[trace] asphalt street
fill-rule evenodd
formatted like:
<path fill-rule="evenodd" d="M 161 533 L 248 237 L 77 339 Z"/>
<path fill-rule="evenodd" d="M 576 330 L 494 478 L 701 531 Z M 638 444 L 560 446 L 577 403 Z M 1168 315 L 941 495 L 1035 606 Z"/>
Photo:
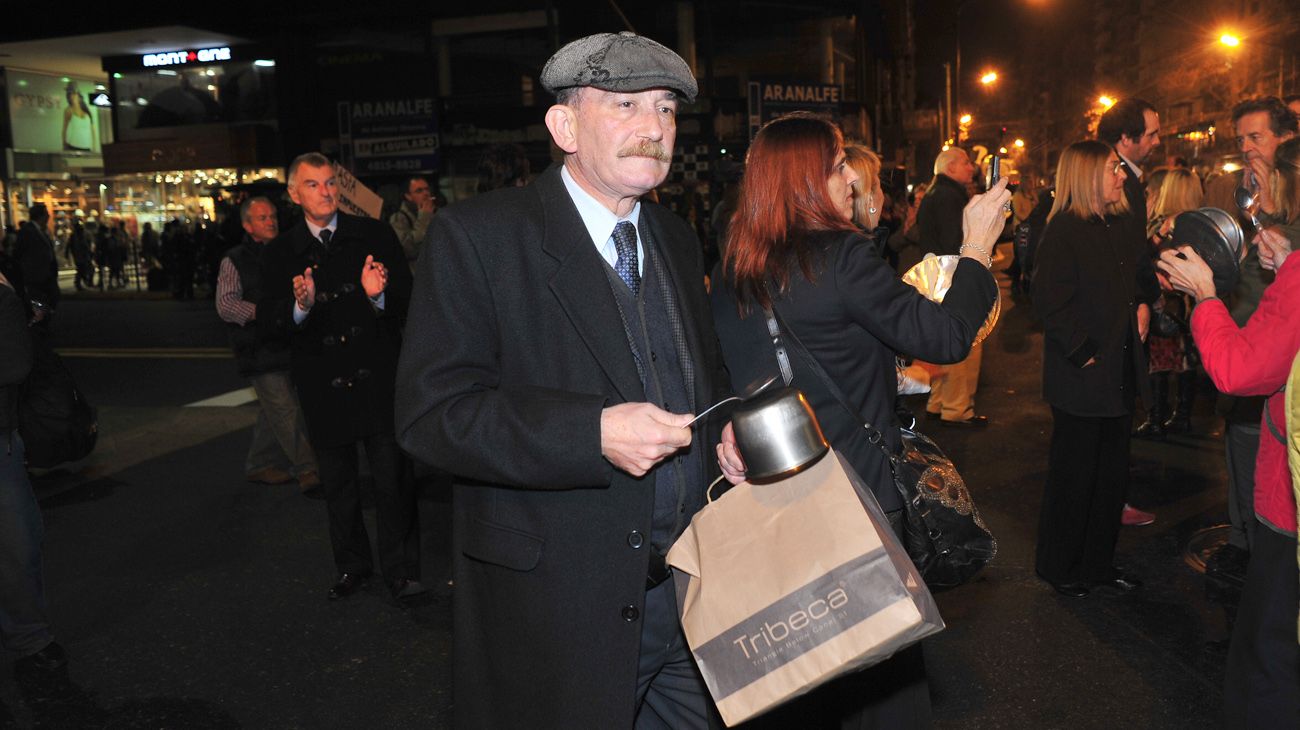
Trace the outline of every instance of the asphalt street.
<path fill-rule="evenodd" d="M 68 299 L 57 313 L 56 339 L 90 401 L 100 408 L 101 440 L 91 458 L 35 478 L 46 524 L 45 578 L 56 636 L 70 650 L 69 685 L 20 688 L 7 671 L 0 678 L 0 698 L 22 727 L 203 728 L 442 728 L 451 714 L 450 505 L 445 480 L 431 474 L 422 480 L 421 508 L 424 578 L 436 588 L 413 607 L 397 605 L 380 588 L 337 603 L 324 598 L 334 578 L 323 504 L 300 495 L 294 485 L 271 487 L 244 482 L 241 468 L 257 406 L 247 400 L 210 301 L 118 298 Z M 1010 298 L 1003 276 L 1003 316 L 986 346 L 978 409 L 993 421 L 985 431 L 926 427 L 964 474 L 980 511 L 999 541 L 999 556 L 976 582 L 936 597 L 948 628 L 924 644 L 938 728 L 1199 728 L 1217 727 L 1228 625 L 1225 607 L 1208 599 L 1196 555 L 1215 535 L 1204 530 L 1227 521 L 1220 427 L 1207 396 L 1198 401 L 1193 434 L 1160 444 L 1135 441 L 1130 502 L 1157 513 L 1154 526 L 1122 529 L 1118 553 L 1121 563 L 1146 580 L 1146 587 L 1126 596 L 1096 590 L 1088 599 L 1065 599 L 1033 576 L 1033 554 L 1051 418 L 1040 397 L 1041 335 L 1024 303 Z M 519 671 L 546 671 L 545 656 Z"/>

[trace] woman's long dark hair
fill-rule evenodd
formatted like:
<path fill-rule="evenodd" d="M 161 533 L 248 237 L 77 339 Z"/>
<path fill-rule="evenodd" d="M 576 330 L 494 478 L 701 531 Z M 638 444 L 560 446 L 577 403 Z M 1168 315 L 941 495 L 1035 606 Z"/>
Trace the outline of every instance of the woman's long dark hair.
<path fill-rule="evenodd" d="M 780 292 L 787 290 L 794 262 L 808 280 L 812 280 L 812 251 L 801 244 L 802 234 L 816 230 L 857 230 L 830 198 L 827 183 L 844 142 L 840 131 L 833 123 L 804 112 L 796 112 L 771 121 L 758 132 L 747 156 L 746 167 L 736 211 L 727 230 L 727 241 L 723 263 L 725 275 L 733 287 L 742 313 L 755 302 L 764 307 L 771 305 L 770 283 Z"/>

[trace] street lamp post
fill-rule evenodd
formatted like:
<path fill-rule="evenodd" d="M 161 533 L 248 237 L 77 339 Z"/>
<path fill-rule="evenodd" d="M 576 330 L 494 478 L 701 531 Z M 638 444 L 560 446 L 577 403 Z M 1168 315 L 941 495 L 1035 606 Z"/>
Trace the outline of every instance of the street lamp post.
<path fill-rule="evenodd" d="M 1260 46 L 1270 48 L 1278 52 L 1278 64 L 1277 96 L 1281 99 L 1285 94 L 1285 77 L 1286 59 L 1289 49 L 1281 45 L 1252 38 L 1252 42 Z M 1239 48 L 1242 42 L 1242 37 L 1230 31 L 1224 31 L 1217 40 L 1220 45 L 1231 50 Z"/>

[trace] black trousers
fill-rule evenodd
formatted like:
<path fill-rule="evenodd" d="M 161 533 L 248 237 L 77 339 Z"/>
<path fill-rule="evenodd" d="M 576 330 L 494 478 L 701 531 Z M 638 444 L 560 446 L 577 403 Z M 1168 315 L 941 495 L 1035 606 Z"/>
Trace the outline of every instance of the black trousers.
<path fill-rule="evenodd" d="M 1253 423 L 1225 422 L 1225 456 L 1227 464 L 1228 486 L 1228 505 L 1230 528 L 1228 543 L 1248 551 L 1252 548 L 1254 537 L 1259 525 L 1254 512 L 1255 460 L 1259 449 L 1261 426 L 1257 420 Z"/>
<path fill-rule="evenodd" d="M 384 576 L 390 582 L 403 578 L 420 579 L 420 567 L 418 514 L 410 463 L 398 447 L 394 434 L 376 434 L 343 446 L 325 447 L 314 446 L 328 511 L 330 539 L 337 568 L 340 573 L 371 574 L 374 564 L 368 535 L 362 516 L 357 451 L 357 443 L 363 443 L 373 479 L 380 565 Z"/>
<path fill-rule="evenodd" d="M 1105 580 L 1112 576 L 1115 548 L 1128 484 L 1131 416 L 1111 417 L 1076 416 L 1053 406 L 1054 426 L 1049 451 L 1048 474 L 1040 515 L 1036 562 L 1037 574 L 1054 583 L 1088 582 Z"/>
<path fill-rule="evenodd" d="M 1300 647 L 1297 643 L 1297 607 L 1300 603 L 1300 577 L 1296 570 L 1296 538 L 1281 534 L 1261 524 L 1254 534 L 1246 582 L 1239 605 L 1228 655 L 1224 699 L 1226 728 L 1300 728 Z"/>

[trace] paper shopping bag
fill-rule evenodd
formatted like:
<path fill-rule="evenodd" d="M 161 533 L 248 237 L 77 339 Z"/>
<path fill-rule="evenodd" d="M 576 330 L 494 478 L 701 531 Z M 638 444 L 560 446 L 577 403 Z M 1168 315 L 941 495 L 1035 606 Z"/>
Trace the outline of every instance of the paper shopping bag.
<path fill-rule="evenodd" d="M 808 469 L 777 482 L 738 485 L 699 512 L 666 556 L 675 576 L 680 615 L 686 637 L 713 698 L 728 727 L 747 720 L 843 674 L 878 663 L 903 648 L 944 628 L 935 602 L 894 534 L 872 493 L 841 457 L 833 450 Z"/>

